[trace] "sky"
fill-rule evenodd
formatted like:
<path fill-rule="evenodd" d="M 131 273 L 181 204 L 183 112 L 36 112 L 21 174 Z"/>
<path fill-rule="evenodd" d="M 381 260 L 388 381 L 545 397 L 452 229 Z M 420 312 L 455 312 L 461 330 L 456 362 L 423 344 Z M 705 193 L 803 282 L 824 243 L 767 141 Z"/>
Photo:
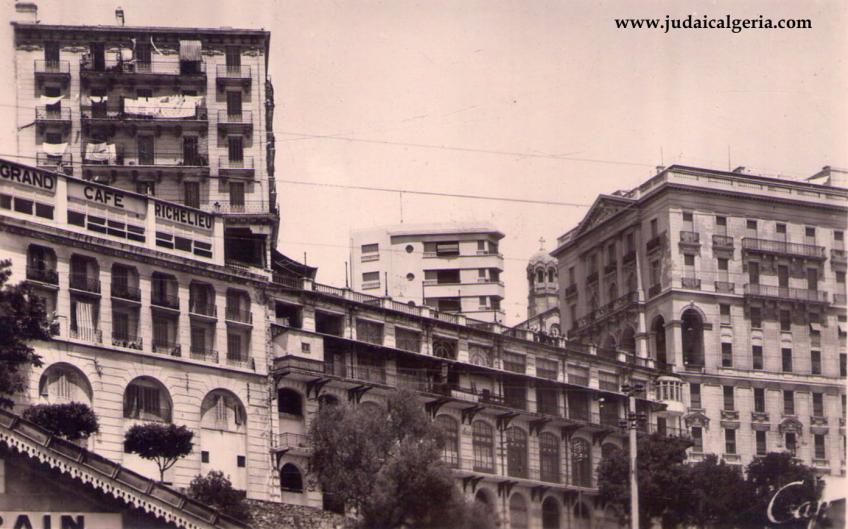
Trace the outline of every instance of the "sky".
<path fill-rule="evenodd" d="M 848 4 L 843 1 L 672 1 L 344 0 L 238 1 L 166 0 L 43 0 L 37 2 L 42 23 L 113 24 L 115 7 L 124 8 L 127 25 L 263 28 L 271 32 L 270 72 L 275 87 L 278 189 L 282 220 L 278 247 L 285 253 L 319 267 L 318 281 L 343 286 L 350 230 L 386 224 L 485 220 L 507 234 L 500 247 L 505 256 L 506 322 L 519 323 L 526 315 L 526 262 L 544 239 L 546 248 L 580 220 L 598 194 L 634 187 L 656 172 L 656 165 L 684 164 L 717 169 L 745 166 L 752 173 L 798 179 L 811 175 L 825 165 L 848 168 Z M 671 30 L 617 30 L 613 18 L 683 16 L 809 18 L 811 30 Z M 14 148 L 13 86 L 0 86 L 0 152 Z M 507 198 L 514 201 L 418 195 L 414 191 Z M 12 66 L 12 46 L 1 46 L 0 65 Z M 11 29 L 0 26 L 0 40 L 12 43 Z M 3 0 L 10 20 L 14 2 Z M 570 204 L 522 203 L 513 199 Z M 408 191 L 376 192 L 365 187 Z"/>

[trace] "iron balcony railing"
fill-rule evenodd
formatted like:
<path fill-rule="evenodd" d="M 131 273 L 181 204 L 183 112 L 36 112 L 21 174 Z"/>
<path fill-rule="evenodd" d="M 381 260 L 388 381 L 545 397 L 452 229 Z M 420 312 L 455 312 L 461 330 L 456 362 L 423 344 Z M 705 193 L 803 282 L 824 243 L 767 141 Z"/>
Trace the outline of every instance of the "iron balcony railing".
<path fill-rule="evenodd" d="M 179 297 L 176 295 L 159 292 L 154 291 L 151 296 L 151 304 L 155 306 L 178 310 L 180 307 Z"/>
<path fill-rule="evenodd" d="M 60 155 L 54 155 L 42 152 L 36 153 L 36 165 L 41 168 L 49 168 L 54 169 L 60 166 L 71 166 L 73 163 L 73 155 L 70 153 L 64 153 Z"/>
<path fill-rule="evenodd" d="M 41 106 L 35 108 L 35 118 L 36 122 L 70 122 L 72 113 L 70 108 L 66 106 L 62 106 L 58 108 L 54 108 L 51 106 Z"/>
<path fill-rule="evenodd" d="M 71 327 L 70 332 L 70 338 L 83 341 L 95 343 L 102 343 L 102 331 L 99 329 L 89 328 Z"/>
<path fill-rule="evenodd" d="M 597 282 L 599 275 L 597 271 L 594 271 L 586 276 L 586 283 L 589 284 Z"/>
<path fill-rule="evenodd" d="M 271 441 L 272 448 L 277 449 L 294 449 L 309 450 L 310 446 L 308 442 L 308 437 L 303 434 L 299 434 L 286 432 L 284 433 L 278 433 L 273 435 Z"/>
<path fill-rule="evenodd" d="M 243 65 L 232 65 L 220 64 L 216 66 L 216 78 L 221 79 L 246 80 L 251 80 L 251 67 Z"/>
<path fill-rule="evenodd" d="M 827 292 L 822 291 L 757 284 L 746 284 L 744 287 L 744 293 L 748 296 L 770 298 L 807 302 L 822 303 L 827 303 Z"/>
<path fill-rule="evenodd" d="M 218 125 L 224 125 L 247 126 L 252 126 L 253 120 L 252 111 L 248 110 L 243 110 L 240 112 L 232 113 L 227 110 L 218 110 Z"/>
<path fill-rule="evenodd" d="M 190 305 L 189 312 L 193 314 L 210 317 L 217 317 L 217 307 L 214 303 L 206 302 L 202 302 L 195 300 L 190 300 Z"/>
<path fill-rule="evenodd" d="M 663 246 L 665 242 L 666 238 L 666 232 L 662 232 L 648 241 L 646 244 L 646 251 L 651 252 Z"/>
<path fill-rule="evenodd" d="M 42 267 L 27 266 L 26 271 L 26 276 L 28 280 L 36 281 L 54 285 L 58 285 L 58 273 L 55 269 Z"/>
<path fill-rule="evenodd" d="M 251 156 L 245 156 L 240 160 L 232 160 L 227 156 L 219 156 L 219 170 L 236 171 L 254 171 L 254 158 Z"/>
<path fill-rule="evenodd" d="M 141 299 L 141 292 L 139 287 L 126 284 L 116 283 L 112 283 L 110 289 L 111 295 L 113 298 L 117 298 L 139 302 Z"/>
<path fill-rule="evenodd" d="M 719 281 L 715 281 L 715 291 L 719 293 L 735 293 L 735 285 L 733 282 Z"/>
<path fill-rule="evenodd" d="M 133 121 L 147 121 L 165 124 L 171 122 L 178 124 L 188 121 L 208 121 L 208 110 L 206 106 L 200 105 L 196 106 L 194 114 L 190 116 L 180 117 L 170 117 L 159 115 L 143 115 L 127 113 L 123 109 L 123 104 L 119 107 L 111 106 L 102 106 L 92 105 L 92 106 L 80 106 L 80 113 L 82 121 L 112 121 L 116 122 Z"/>
<path fill-rule="evenodd" d="M 218 355 L 217 351 L 209 349 L 203 347 L 199 347 L 192 345 L 190 348 L 190 358 L 195 360 L 199 360 L 208 362 L 217 363 L 218 361 Z"/>
<path fill-rule="evenodd" d="M 154 339 L 152 346 L 152 351 L 155 353 L 168 355 L 176 357 L 182 357 L 181 349 L 181 345 L 173 342 L 163 341 L 159 341 Z"/>
<path fill-rule="evenodd" d="M 569 298 L 577 294 L 577 285 L 575 284 L 571 284 L 566 287 L 565 291 L 565 295 L 568 299 Z"/>
<path fill-rule="evenodd" d="M 680 243 L 685 244 L 700 245 L 700 235 L 698 232 L 688 231 L 680 231 Z"/>
<path fill-rule="evenodd" d="M 72 272 L 70 275 L 70 288 L 81 291 L 99 294 L 101 290 L 100 285 L 100 281 L 95 277 L 93 277 L 85 273 L 78 273 Z"/>
<path fill-rule="evenodd" d="M 728 236 L 724 235 L 713 235 L 713 245 L 715 248 L 732 249 L 734 248 L 734 241 L 733 237 Z"/>
<path fill-rule="evenodd" d="M 249 310 L 243 309 L 239 307 L 235 307 L 227 306 L 225 310 L 225 314 L 226 320 L 235 322 L 240 323 L 248 324 L 252 324 L 252 314 Z"/>
<path fill-rule="evenodd" d="M 255 369 L 255 364 L 254 359 L 243 355 L 239 355 L 228 353 L 226 358 L 226 362 L 228 365 L 245 369 Z"/>
<path fill-rule="evenodd" d="M 121 347 L 136 350 L 143 350 L 143 341 L 141 337 L 135 336 L 115 334 L 113 331 L 112 340 L 112 345 L 116 347 Z"/>
<path fill-rule="evenodd" d="M 680 279 L 682 288 L 699 290 L 701 289 L 701 280 L 698 278 L 688 277 L 684 277 Z"/>
<path fill-rule="evenodd" d="M 81 75 L 113 74 L 136 75 L 197 76 L 206 77 L 206 64 L 202 61 L 144 61 L 122 61 L 109 57 L 102 63 L 102 68 L 84 55 L 80 61 L 80 71 Z"/>
<path fill-rule="evenodd" d="M 70 76 L 70 62 L 65 60 L 34 60 L 34 73 L 37 75 L 60 76 Z"/>
<path fill-rule="evenodd" d="M 630 250 L 624 254 L 622 258 L 622 262 L 625 264 L 629 263 L 635 260 L 636 258 L 636 251 L 634 250 Z"/>
<path fill-rule="evenodd" d="M 770 240 L 745 237 L 742 241 L 742 247 L 744 251 L 788 255 L 816 259 L 825 259 L 825 248 L 822 246 L 808 244 L 792 243 L 784 241 Z"/>
<path fill-rule="evenodd" d="M 839 263 L 844 264 L 848 263 L 848 255 L 844 249 L 831 249 L 831 261 L 835 263 Z"/>

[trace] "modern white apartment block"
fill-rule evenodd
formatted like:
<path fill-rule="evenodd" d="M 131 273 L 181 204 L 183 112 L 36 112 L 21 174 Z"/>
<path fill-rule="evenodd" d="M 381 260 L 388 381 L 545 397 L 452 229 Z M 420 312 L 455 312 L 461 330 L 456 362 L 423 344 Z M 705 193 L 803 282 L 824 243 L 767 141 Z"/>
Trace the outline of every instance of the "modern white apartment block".
<path fill-rule="evenodd" d="M 753 458 L 771 451 L 789 451 L 827 476 L 845 476 L 846 350 L 846 257 L 845 236 L 848 206 L 845 172 L 827 167 L 807 182 L 747 175 L 742 168 L 731 172 L 672 165 L 632 190 L 600 196 L 579 225 L 559 238 L 554 254 L 559 260 L 561 318 L 570 342 L 598 344 L 600 355 L 624 351 L 653 359 L 666 375 L 659 378 L 658 397 L 667 404 L 666 426 L 688 429 L 696 444 L 689 452 L 693 461 L 711 452 L 734 464 L 747 465 Z"/>
<path fill-rule="evenodd" d="M 386 295 L 399 302 L 428 306 L 440 311 L 463 314 L 474 319 L 495 322 L 503 321 L 504 313 L 501 303 L 504 297 L 504 285 L 500 277 L 503 267 L 503 258 L 498 246 L 504 235 L 490 225 L 481 223 L 453 223 L 424 225 L 400 225 L 356 231 L 351 234 L 351 249 L 350 264 L 352 288 L 376 295 Z"/>

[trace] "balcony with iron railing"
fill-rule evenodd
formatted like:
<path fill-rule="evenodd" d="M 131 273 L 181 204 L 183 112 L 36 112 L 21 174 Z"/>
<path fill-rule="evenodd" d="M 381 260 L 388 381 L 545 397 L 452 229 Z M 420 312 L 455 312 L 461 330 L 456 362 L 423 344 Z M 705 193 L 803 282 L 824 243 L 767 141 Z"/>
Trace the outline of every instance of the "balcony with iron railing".
<path fill-rule="evenodd" d="M 822 291 L 796 288 L 756 284 L 746 284 L 744 287 L 744 293 L 746 297 L 751 297 L 777 299 L 782 300 L 826 304 L 828 300 L 827 292 Z"/>
<path fill-rule="evenodd" d="M 636 260 L 636 251 L 634 250 L 630 250 L 623 255 L 622 259 L 622 263 L 624 264 L 628 264 Z"/>
<path fill-rule="evenodd" d="M 721 281 L 715 281 L 714 284 L 715 291 L 718 293 L 735 293 L 735 285 L 733 282 Z"/>
<path fill-rule="evenodd" d="M 69 125 L 72 119 L 72 110 L 67 106 L 60 106 L 56 108 L 52 106 L 39 106 L 35 108 L 35 119 L 36 123 L 45 124 L 56 123 Z"/>
<path fill-rule="evenodd" d="M 175 126 L 184 127 L 194 124 L 204 127 L 208 127 L 208 108 L 203 105 L 196 105 L 193 114 L 187 116 L 183 115 L 175 117 L 167 112 L 152 113 L 144 115 L 126 112 L 123 106 L 94 106 L 80 106 L 80 115 L 83 125 L 91 125 L 125 123 L 142 126 L 146 123 L 158 126 L 171 124 Z"/>
<path fill-rule="evenodd" d="M 196 360 L 213 363 L 217 363 L 219 356 L 217 351 L 204 347 L 192 345 L 190 348 L 190 358 Z"/>
<path fill-rule="evenodd" d="M 565 294 L 566 298 L 570 298 L 576 295 L 577 295 L 577 286 L 576 284 L 572 284 L 567 286 L 565 290 Z"/>
<path fill-rule="evenodd" d="M 60 167 L 69 168 L 73 166 L 73 157 L 72 153 L 65 153 L 57 155 L 50 154 L 43 152 L 38 152 L 36 155 L 36 163 L 37 167 L 52 170 L 59 170 Z"/>
<path fill-rule="evenodd" d="M 142 337 L 126 334 L 116 334 L 113 330 L 112 341 L 112 346 L 136 350 L 143 350 L 143 342 Z"/>
<path fill-rule="evenodd" d="M 118 298 L 122 300 L 134 301 L 135 302 L 140 302 L 141 298 L 141 291 L 138 286 L 121 283 L 112 283 L 110 287 L 110 293 L 112 298 Z"/>
<path fill-rule="evenodd" d="M 249 357 L 245 354 L 235 354 L 228 352 L 226 359 L 226 364 L 230 366 L 245 369 L 251 369 L 255 370 L 255 363 L 254 359 Z"/>
<path fill-rule="evenodd" d="M 271 448 L 277 450 L 284 450 L 288 451 L 293 450 L 301 450 L 299 451 L 307 452 L 311 450 L 307 436 L 303 434 L 286 432 L 282 433 L 273 434 L 271 438 Z"/>
<path fill-rule="evenodd" d="M 253 127 L 253 118 L 251 110 L 243 110 L 236 113 L 232 113 L 227 110 L 218 110 L 218 128 L 227 131 L 242 131 L 249 132 Z"/>
<path fill-rule="evenodd" d="M 167 355 L 177 357 L 182 357 L 181 349 L 181 345 L 170 341 L 158 340 L 154 339 L 152 346 L 152 350 L 154 353 Z"/>
<path fill-rule="evenodd" d="M 223 176 L 231 176 L 252 177 L 255 171 L 254 162 L 254 158 L 251 156 L 245 156 L 238 160 L 232 160 L 227 156 L 220 156 L 218 160 L 219 170 L 219 174 Z"/>
<path fill-rule="evenodd" d="M 95 160 L 92 154 L 87 154 L 83 149 L 82 158 L 82 165 L 87 168 L 104 167 L 111 169 L 128 171 L 140 168 L 172 169 L 184 171 L 191 170 L 205 175 L 209 170 L 209 163 L 208 156 L 204 153 L 166 152 L 159 152 L 147 154 L 136 152 L 131 153 L 127 151 L 120 145 L 116 145 L 114 156 L 98 156 Z"/>
<path fill-rule="evenodd" d="M 734 250 L 734 241 L 733 237 L 728 236 L 724 235 L 713 235 L 713 249 Z"/>
<path fill-rule="evenodd" d="M 227 306 L 225 309 L 225 317 L 226 321 L 248 325 L 252 325 L 252 312 L 248 309 L 236 306 Z"/>
<path fill-rule="evenodd" d="M 212 302 L 204 302 L 196 300 L 190 300 L 189 311 L 190 315 L 200 316 L 213 319 L 217 317 L 217 306 Z"/>
<path fill-rule="evenodd" d="M 830 257 L 832 265 L 840 265 L 844 266 L 848 265 L 848 253 L 843 249 L 833 248 L 830 252 Z"/>
<path fill-rule="evenodd" d="M 153 79 L 158 77 L 173 78 L 178 78 L 182 81 L 206 81 L 206 65 L 204 61 L 159 60 L 153 61 L 134 61 L 120 60 L 107 55 L 106 59 L 100 63 L 91 60 L 91 56 L 83 55 L 80 60 L 80 77 L 85 78 L 93 78 L 100 77 L 131 81 L 143 79 Z"/>
<path fill-rule="evenodd" d="M 151 297 L 151 305 L 162 308 L 174 310 L 179 310 L 180 304 L 179 296 L 175 294 L 170 294 L 162 292 L 153 291 Z"/>
<path fill-rule="evenodd" d="M 71 289 L 84 292 L 96 294 L 100 294 L 101 290 L 100 280 L 96 277 L 87 273 L 71 272 L 69 279 L 69 285 Z"/>
<path fill-rule="evenodd" d="M 70 328 L 69 337 L 73 339 L 93 343 L 102 343 L 102 331 L 99 329 L 91 328 L 73 327 Z"/>
<path fill-rule="evenodd" d="M 698 232 L 690 231 L 680 231 L 680 239 L 679 241 L 681 245 L 692 246 L 700 246 L 700 235 Z"/>
<path fill-rule="evenodd" d="M 692 277 L 681 277 L 681 287 L 686 289 L 699 290 L 701 289 L 701 279 Z"/>
<path fill-rule="evenodd" d="M 55 268 L 27 266 L 26 271 L 26 276 L 27 280 L 54 285 L 58 285 L 58 273 Z"/>
<path fill-rule="evenodd" d="M 654 284 L 656 285 L 651 285 L 648 289 L 648 298 L 652 298 L 660 294 L 662 290 L 662 284 Z"/>
<path fill-rule="evenodd" d="M 237 84 L 250 85 L 252 78 L 252 71 L 250 66 L 242 65 L 232 65 L 220 64 L 216 66 L 216 80 L 218 84 Z"/>
<path fill-rule="evenodd" d="M 70 78 L 70 62 L 65 60 L 34 60 L 34 73 L 36 77 L 59 79 L 64 78 Z"/>
<path fill-rule="evenodd" d="M 271 214 L 275 211 L 268 202 L 264 200 L 253 200 L 239 201 L 217 200 L 213 202 L 205 202 L 198 204 L 198 209 L 212 213 L 231 215 L 258 214 Z"/>
<path fill-rule="evenodd" d="M 665 246 L 666 238 L 666 232 L 662 232 L 647 241 L 646 246 L 646 252 L 650 253 L 659 249 Z"/>
<path fill-rule="evenodd" d="M 798 257 L 810 259 L 821 260 L 825 260 L 825 247 L 816 245 L 797 243 L 792 243 L 784 241 L 762 239 L 746 237 L 742 241 L 742 247 L 744 251 L 754 253 L 762 253 Z"/>

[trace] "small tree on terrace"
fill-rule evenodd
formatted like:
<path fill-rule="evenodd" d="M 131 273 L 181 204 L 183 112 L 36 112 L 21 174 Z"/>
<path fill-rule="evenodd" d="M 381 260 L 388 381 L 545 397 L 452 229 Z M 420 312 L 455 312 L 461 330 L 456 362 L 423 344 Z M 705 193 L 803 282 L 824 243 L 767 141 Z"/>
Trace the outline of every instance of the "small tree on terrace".
<path fill-rule="evenodd" d="M 30 407 L 23 412 L 23 418 L 28 420 L 70 441 L 77 441 L 81 439 L 86 439 L 91 435 L 100 431 L 97 417 L 87 404 L 76 402 L 60 404 L 42 404 Z"/>
<path fill-rule="evenodd" d="M 28 366 L 38 367 L 42 365 L 41 359 L 27 342 L 33 340 L 50 340 L 49 324 L 43 304 L 35 297 L 30 295 L 25 284 L 10 285 L 6 284 L 11 274 L 10 261 L 4 259 L 0 264 L 0 407 L 11 407 L 14 400 L 3 395 L 11 396 L 25 389 L 25 377 L 21 370 Z"/>
<path fill-rule="evenodd" d="M 125 451 L 135 453 L 141 457 L 155 462 L 160 472 L 160 482 L 164 480 L 164 473 L 169 469 L 181 458 L 189 454 L 193 447 L 192 439 L 194 434 L 184 426 L 177 426 L 173 424 L 148 423 L 133 426 L 125 435 Z"/>
<path fill-rule="evenodd" d="M 204 504 L 212 507 L 229 516 L 242 521 L 248 521 L 249 513 L 247 506 L 244 502 L 245 492 L 234 489 L 229 479 L 220 471 L 210 471 L 205 477 L 198 475 L 191 482 L 188 489 L 188 495 Z"/>

